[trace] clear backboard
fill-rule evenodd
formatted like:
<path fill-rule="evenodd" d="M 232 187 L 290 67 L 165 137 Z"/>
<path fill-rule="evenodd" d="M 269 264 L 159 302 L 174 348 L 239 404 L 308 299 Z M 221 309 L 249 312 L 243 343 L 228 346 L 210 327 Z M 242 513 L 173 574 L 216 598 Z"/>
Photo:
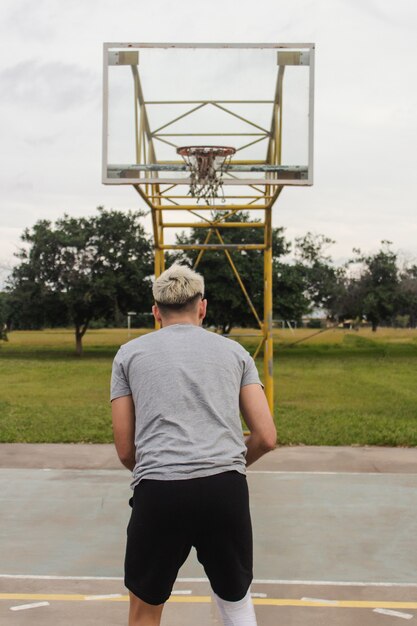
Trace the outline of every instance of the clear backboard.
<path fill-rule="evenodd" d="M 179 147 L 192 145 L 231 146 L 236 150 L 223 177 L 223 187 L 255 185 L 272 189 L 280 185 L 312 185 L 313 178 L 314 44 L 105 43 L 104 49 L 103 162 L 102 182 L 106 184 L 190 185 L 190 170 L 176 151 Z"/>

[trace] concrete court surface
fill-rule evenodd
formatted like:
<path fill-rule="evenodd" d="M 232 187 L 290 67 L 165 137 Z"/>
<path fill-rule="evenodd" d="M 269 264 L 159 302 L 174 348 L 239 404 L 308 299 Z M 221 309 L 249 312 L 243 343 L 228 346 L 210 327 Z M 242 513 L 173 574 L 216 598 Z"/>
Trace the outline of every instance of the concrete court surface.
<path fill-rule="evenodd" d="M 252 466 L 248 474 L 255 539 L 255 581 L 252 587 L 259 626 L 384 625 L 391 626 L 404 620 L 417 621 L 417 449 L 305 447 L 277 449 Z M 65 444 L 0 444 L 0 625 L 127 625 L 128 601 L 122 577 L 125 531 L 129 515 L 130 473 L 119 464 L 113 445 Z M 202 568 L 192 555 L 182 569 L 173 594 L 165 609 L 162 624 L 166 626 L 205 626 L 219 624 Z"/>

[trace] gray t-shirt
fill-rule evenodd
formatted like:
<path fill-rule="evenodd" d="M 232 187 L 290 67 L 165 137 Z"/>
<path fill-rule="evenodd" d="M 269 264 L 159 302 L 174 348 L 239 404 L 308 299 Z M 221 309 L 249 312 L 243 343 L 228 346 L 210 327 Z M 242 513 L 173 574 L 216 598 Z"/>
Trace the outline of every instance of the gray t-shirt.
<path fill-rule="evenodd" d="M 122 346 L 114 358 L 111 385 L 111 399 L 132 394 L 136 417 L 135 435 L 136 461 L 131 489 L 143 478 L 162 480 L 187 479 L 207 476 L 231 470 L 245 473 L 245 447 L 239 412 L 239 391 L 242 386 L 255 383 L 261 384 L 255 364 L 249 353 L 238 343 L 191 324 L 174 324 L 135 339 Z"/>

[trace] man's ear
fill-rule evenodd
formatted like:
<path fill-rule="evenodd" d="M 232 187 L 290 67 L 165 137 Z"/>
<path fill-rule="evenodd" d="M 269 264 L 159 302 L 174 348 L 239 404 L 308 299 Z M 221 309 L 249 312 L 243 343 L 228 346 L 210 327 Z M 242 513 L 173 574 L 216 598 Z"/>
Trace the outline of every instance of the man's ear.
<path fill-rule="evenodd" d="M 208 300 L 204 299 L 200 301 L 199 306 L 199 319 L 203 320 L 205 318 L 207 309 L 207 301 Z"/>
<path fill-rule="evenodd" d="M 159 323 L 163 322 L 157 305 L 153 305 L 152 308 L 152 312 L 156 321 Z"/>

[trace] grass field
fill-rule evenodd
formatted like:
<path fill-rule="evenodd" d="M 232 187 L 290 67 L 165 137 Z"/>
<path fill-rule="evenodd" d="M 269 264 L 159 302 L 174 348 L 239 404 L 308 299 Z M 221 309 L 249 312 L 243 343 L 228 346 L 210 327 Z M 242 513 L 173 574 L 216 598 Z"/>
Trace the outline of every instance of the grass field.
<path fill-rule="evenodd" d="M 289 330 L 275 331 L 275 416 L 281 444 L 330 445 L 366 445 L 417 446 L 417 330 L 379 329 L 376 334 L 365 328 L 358 332 L 337 329 L 318 334 L 313 330 L 301 329 L 293 332 Z M 8 343 L 0 344 L 0 442 L 112 442 L 112 434 L 108 390 L 112 359 L 119 345 L 128 341 L 127 330 L 90 330 L 84 338 L 85 353 L 81 359 L 74 356 L 74 339 L 72 330 L 12 332 Z M 241 342 L 250 350 L 255 340 L 242 331 Z M 256 363 L 262 375 L 262 358 Z M 131 338 L 138 336 L 140 331 L 132 331 Z"/>

